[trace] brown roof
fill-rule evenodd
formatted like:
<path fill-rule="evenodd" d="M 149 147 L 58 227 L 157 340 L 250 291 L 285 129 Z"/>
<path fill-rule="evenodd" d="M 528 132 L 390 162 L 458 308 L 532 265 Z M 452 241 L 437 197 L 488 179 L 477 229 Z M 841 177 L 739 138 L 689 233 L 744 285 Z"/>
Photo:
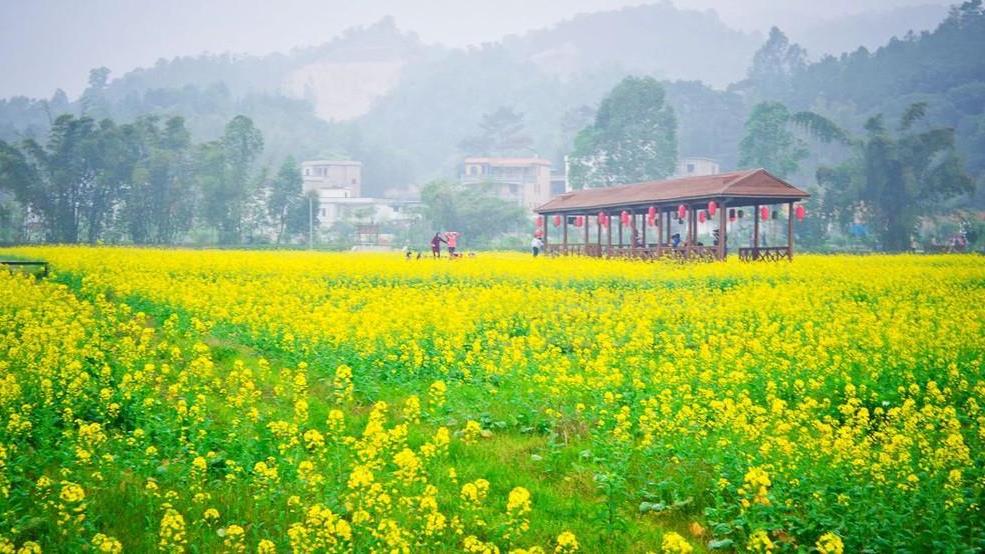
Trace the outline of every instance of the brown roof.
<path fill-rule="evenodd" d="M 741 202 L 755 200 L 793 201 L 807 198 L 809 194 L 759 168 L 705 176 L 690 177 L 568 192 L 554 198 L 536 209 L 537 213 L 550 213 L 589 209 L 668 204 L 682 202 L 724 198 Z M 731 200 L 729 206 L 740 205 Z"/>
<path fill-rule="evenodd" d="M 463 163 L 470 164 L 486 164 L 494 166 L 515 166 L 544 165 L 548 166 L 552 163 L 548 160 L 535 157 L 466 157 Z"/>

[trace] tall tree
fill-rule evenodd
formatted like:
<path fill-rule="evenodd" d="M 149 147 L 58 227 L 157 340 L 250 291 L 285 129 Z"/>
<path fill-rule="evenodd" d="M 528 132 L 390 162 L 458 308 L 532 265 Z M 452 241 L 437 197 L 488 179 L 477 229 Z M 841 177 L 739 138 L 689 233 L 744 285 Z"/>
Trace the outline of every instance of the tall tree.
<path fill-rule="evenodd" d="M 807 55 L 805 50 L 795 43 L 791 43 L 787 37 L 779 28 L 774 26 L 770 31 L 767 41 L 755 54 L 749 70 L 746 85 L 751 85 L 759 98 L 777 100 L 786 99 L 791 92 L 793 80 L 807 68 Z"/>
<path fill-rule="evenodd" d="M 196 194 L 193 185 L 193 169 L 191 165 L 191 144 L 190 135 L 181 117 L 173 117 L 167 120 L 162 128 L 157 116 L 142 116 L 133 123 L 134 136 L 141 153 L 141 158 L 135 165 L 122 209 L 128 232 L 132 240 L 137 243 L 151 242 L 161 244 L 170 244 L 191 227 Z"/>
<path fill-rule="evenodd" d="M 755 106 L 750 113 L 745 126 L 746 133 L 739 146 L 740 153 L 739 162 L 740 167 L 747 168 L 762 167 L 779 177 L 784 178 L 798 170 L 800 162 L 808 156 L 807 145 L 790 130 L 790 112 L 783 104 L 776 102 L 763 102 Z"/>
<path fill-rule="evenodd" d="M 267 198 L 267 206 L 269 214 L 275 225 L 277 244 L 281 243 L 287 230 L 289 218 L 305 200 L 302 189 L 303 183 L 300 168 L 294 158 L 288 157 L 283 162 L 277 174 L 270 184 L 270 191 Z"/>
<path fill-rule="evenodd" d="M 973 191 L 973 180 L 965 173 L 955 147 L 954 130 L 949 128 L 916 128 L 925 115 L 927 104 L 917 103 L 910 106 L 902 115 L 895 134 L 888 129 L 881 114 L 870 118 L 865 125 L 865 135 L 856 141 L 856 155 L 846 163 L 834 168 L 821 168 L 818 172 L 818 181 L 832 190 L 831 204 L 840 203 L 840 213 L 851 217 L 862 215 L 874 229 L 886 251 L 903 251 L 908 249 L 919 217 L 933 213 L 943 200 Z"/>
<path fill-rule="evenodd" d="M 676 119 L 673 109 L 665 103 L 665 91 L 657 81 L 650 77 L 626 77 L 602 101 L 593 124 L 581 131 L 575 139 L 575 148 L 569 159 L 570 179 L 575 188 L 609 186 L 663 178 L 675 172 L 677 158 Z"/>
<path fill-rule="evenodd" d="M 47 143 L 43 146 L 32 139 L 25 140 L 19 147 L 0 142 L 0 186 L 12 191 L 17 199 L 32 210 L 42 221 L 48 242 L 75 243 L 80 239 L 85 217 L 91 216 L 91 196 L 97 171 L 95 141 L 97 128 L 90 118 L 77 118 L 68 114 L 58 117 L 52 124 Z"/>
<path fill-rule="evenodd" d="M 224 136 L 217 141 L 201 145 L 198 157 L 198 174 L 204 197 L 203 215 L 207 224 L 215 226 L 219 233 L 219 242 L 226 244 L 238 243 L 241 239 L 246 203 L 252 197 L 254 181 L 250 179 L 253 163 L 263 149 L 263 136 L 248 117 L 238 115 L 226 125 Z"/>
<path fill-rule="evenodd" d="M 479 125 L 480 129 L 479 133 L 463 140 L 460 144 L 460 148 L 468 155 L 496 156 L 519 155 L 531 152 L 532 140 L 526 133 L 523 114 L 515 111 L 512 107 L 503 106 L 492 112 L 484 114 Z"/>
<path fill-rule="evenodd" d="M 86 238 L 89 243 L 96 243 L 103 234 L 104 229 L 125 192 L 131 181 L 135 166 L 141 155 L 135 127 L 131 125 L 117 125 L 107 118 L 101 122 L 90 153 L 93 159 L 95 171 L 90 188 L 86 191 L 84 204 L 85 208 Z"/>

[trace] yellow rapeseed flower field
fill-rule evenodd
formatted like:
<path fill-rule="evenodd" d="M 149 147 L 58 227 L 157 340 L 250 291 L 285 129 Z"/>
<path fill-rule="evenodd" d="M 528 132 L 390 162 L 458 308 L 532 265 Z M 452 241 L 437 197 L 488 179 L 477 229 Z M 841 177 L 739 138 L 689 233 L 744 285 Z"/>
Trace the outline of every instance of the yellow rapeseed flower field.
<path fill-rule="evenodd" d="M 452 552 L 972 551 L 985 549 L 982 503 L 985 486 L 985 259 L 974 256 L 799 256 L 793 263 L 680 265 L 577 258 L 539 259 L 503 253 L 456 260 L 405 260 L 400 255 L 43 247 L 0 252 L 49 260 L 55 272 L 46 280 L 0 272 L 0 551 Z"/>

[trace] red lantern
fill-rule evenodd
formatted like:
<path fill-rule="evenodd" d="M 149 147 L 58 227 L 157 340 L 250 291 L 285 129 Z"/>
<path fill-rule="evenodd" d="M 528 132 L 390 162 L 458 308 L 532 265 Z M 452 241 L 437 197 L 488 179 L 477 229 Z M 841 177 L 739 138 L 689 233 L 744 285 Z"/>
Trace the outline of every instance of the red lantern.
<path fill-rule="evenodd" d="M 803 221 L 803 220 L 805 216 L 805 209 L 803 205 L 797 205 L 795 211 L 796 217 L 798 221 Z"/>
<path fill-rule="evenodd" d="M 561 216 L 556 214 L 553 218 L 553 223 L 556 228 L 560 226 L 561 224 Z"/>
<path fill-rule="evenodd" d="M 715 215 L 717 210 L 717 206 L 716 202 L 712 200 L 713 201 L 709 201 L 708 206 L 708 213 L 711 217 Z"/>
<path fill-rule="evenodd" d="M 598 224 L 603 227 L 607 226 L 607 218 L 605 213 L 603 212 L 599 212 L 598 217 L 597 215 Z"/>
<path fill-rule="evenodd" d="M 657 218 L 648 216 L 647 219 L 647 221 L 648 225 L 652 227 L 656 225 L 656 219 Z"/>
<path fill-rule="evenodd" d="M 620 215 L 620 220 L 623 226 L 628 226 L 630 223 L 630 214 L 626 211 L 622 211 Z"/>
<path fill-rule="evenodd" d="M 575 221 L 574 223 L 576 227 L 582 227 L 584 223 L 584 216 L 578 215 L 580 216 L 576 216 Z"/>
<path fill-rule="evenodd" d="M 534 232 L 534 236 L 538 238 L 542 238 L 543 236 L 543 231 L 539 229 L 538 229 Z"/>
<path fill-rule="evenodd" d="M 536 220 L 536 226 L 539 228 L 543 227 L 544 222 L 542 218 L 538 217 Z"/>
<path fill-rule="evenodd" d="M 698 212 L 698 219 L 699 223 L 704 223 L 706 220 L 706 218 L 704 210 L 702 210 Z"/>
<path fill-rule="evenodd" d="M 678 220 L 682 220 L 686 218 L 687 210 L 686 206 L 682 204 L 683 205 L 679 205 L 678 210 Z"/>
<path fill-rule="evenodd" d="M 770 216 L 769 210 L 766 206 L 762 206 L 760 210 L 760 215 L 762 220 L 765 221 L 769 219 L 769 214 Z"/>
<path fill-rule="evenodd" d="M 647 215 L 649 219 L 654 220 L 655 220 L 657 212 L 656 208 L 652 206 L 648 209 Z"/>

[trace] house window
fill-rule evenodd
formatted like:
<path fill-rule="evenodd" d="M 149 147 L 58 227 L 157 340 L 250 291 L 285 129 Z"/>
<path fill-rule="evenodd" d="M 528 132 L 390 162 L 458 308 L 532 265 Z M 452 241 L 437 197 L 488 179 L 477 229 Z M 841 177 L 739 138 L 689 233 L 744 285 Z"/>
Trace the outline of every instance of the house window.
<path fill-rule="evenodd" d="M 309 176 L 310 174 L 310 168 L 305 168 L 304 174 L 306 175 L 304 176 Z"/>
<path fill-rule="evenodd" d="M 695 165 L 693 164 L 687 164 L 687 173 L 693 173 L 695 170 Z"/>
<path fill-rule="evenodd" d="M 355 178 L 352 178 L 351 180 L 351 184 L 355 185 L 357 181 Z"/>

